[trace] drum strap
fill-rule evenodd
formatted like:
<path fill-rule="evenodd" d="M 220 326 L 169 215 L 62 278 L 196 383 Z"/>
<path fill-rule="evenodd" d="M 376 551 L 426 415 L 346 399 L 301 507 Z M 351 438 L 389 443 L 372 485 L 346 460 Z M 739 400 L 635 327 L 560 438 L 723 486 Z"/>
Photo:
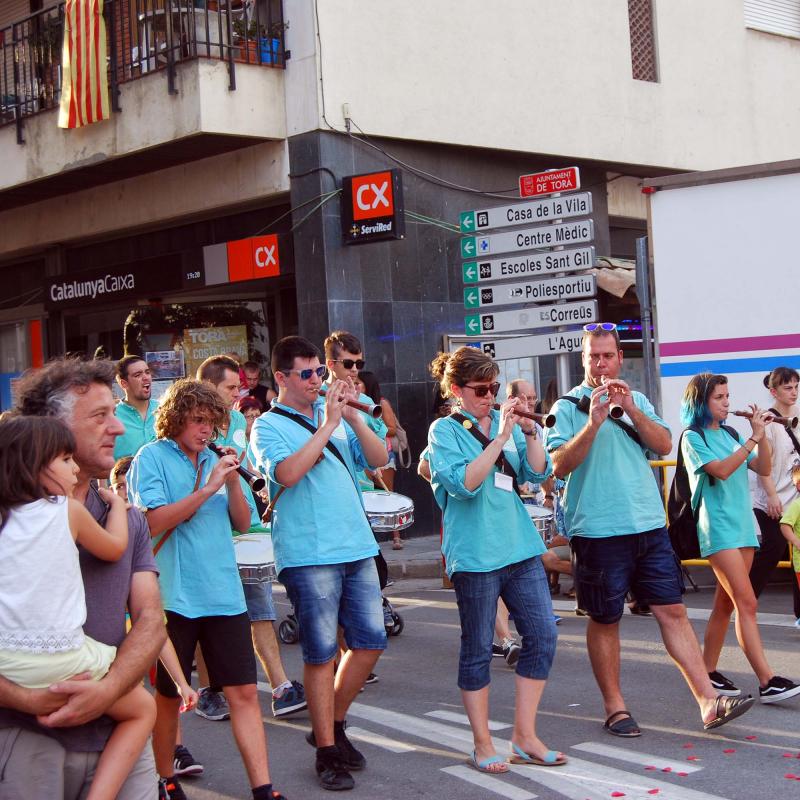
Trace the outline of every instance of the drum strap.
<path fill-rule="evenodd" d="M 177 525 L 164 533 L 159 541 L 153 548 L 153 555 L 155 556 L 174 532 L 178 526 Z M 199 488 L 202 472 L 202 465 L 198 464 L 196 479 L 192 493 L 196 492 Z M 183 521 L 185 522 L 190 521 L 192 515 Z"/>

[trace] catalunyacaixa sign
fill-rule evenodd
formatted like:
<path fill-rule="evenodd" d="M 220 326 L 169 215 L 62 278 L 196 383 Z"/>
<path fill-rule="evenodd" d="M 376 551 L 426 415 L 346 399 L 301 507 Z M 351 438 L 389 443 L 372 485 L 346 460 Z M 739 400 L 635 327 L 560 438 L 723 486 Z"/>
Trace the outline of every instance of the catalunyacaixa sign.
<path fill-rule="evenodd" d="M 345 244 L 360 244 L 391 239 L 400 239 L 404 237 L 405 229 L 404 208 L 401 171 L 395 169 L 344 177 L 342 181 L 341 212 L 341 220 L 343 240 Z"/>

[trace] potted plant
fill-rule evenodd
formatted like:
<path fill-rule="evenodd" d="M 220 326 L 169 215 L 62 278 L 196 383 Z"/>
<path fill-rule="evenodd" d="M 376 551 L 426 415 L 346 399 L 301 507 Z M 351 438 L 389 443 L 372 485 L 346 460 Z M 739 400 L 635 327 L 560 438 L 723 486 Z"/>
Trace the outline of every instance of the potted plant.
<path fill-rule="evenodd" d="M 234 45 L 241 48 L 241 59 L 249 63 L 278 64 L 282 58 L 283 49 L 282 44 L 282 35 L 287 26 L 283 23 L 273 23 L 267 26 L 257 24 L 257 20 L 250 20 L 248 24 L 243 17 L 232 22 L 232 28 L 234 35 Z"/>
<path fill-rule="evenodd" d="M 287 24 L 282 22 L 275 22 L 268 26 L 259 41 L 261 61 L 264 64 L 278 65 L 282 62 L 284 49 L 283 46 L 283 34 L 287 27 Z"/>

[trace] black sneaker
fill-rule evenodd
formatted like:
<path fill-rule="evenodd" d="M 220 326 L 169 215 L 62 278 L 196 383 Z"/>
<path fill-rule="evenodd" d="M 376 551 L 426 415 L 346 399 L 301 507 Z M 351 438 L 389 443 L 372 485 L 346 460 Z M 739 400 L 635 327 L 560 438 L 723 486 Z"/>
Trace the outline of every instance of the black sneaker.
<path fill-rule="evenodd" d="M 739 697 L 742 691 L 729 679 L 718 671 L 707 673 L 713 687 L 718 695 L 733 697 Z"/>
<path fill-rule="evenodd" d="M 323 789 L 335 791 L 353 789 L 355 784 L 353 779 L 339 756 L 338 748 L 334 747 L 317 749 L 315 767 L 319 781 Z"/>
<path fill-rule="evenodd" d="M 178 780 L 173 777 L 160 780 L 158 784 L 158 800 L 187 800 L 185 793 L 184 793 Z"/>
<path fill-rule="evenodd" d="M 503 656 L 508 666 L 513 667 L 517 662 L 521 653 L 521 648 L 519 644 L 515 642 L 509 642 L 503 645 Z"/>
<path fill-rule="evenodd" d="M 502 645 L 492 642 L 492 657 L 503 657 L 504 655 L 503 649 Z"/>
<path fill-rule="evenodd" d="M 339 751 L 340 758 L 343 764 L 348 770 L 357 771 L 364 769 L 366 765 L 366 758 L 353 745 L 345 733 L 346 721 L 343 721 L 340 727 L 334 722 L 334 737 L 335 745 Z M 306 734 L 306 740 L 311 746 L 316 748 L 316 740 L 313 730 Z"/>
<path fill-rule="evenodd" d="M 800 694 L 800 685 L 780 676 L 773 676 L 766 686 L 759 688 L 760 699 L 762 703 L 776 703 L 793 697 Z"/>
<path fill-rule="evenodd" d="M 379 680 L 378 675 L 374 673 L 370 673 L 365 681 L 365 685 L 376 684 Z"/>

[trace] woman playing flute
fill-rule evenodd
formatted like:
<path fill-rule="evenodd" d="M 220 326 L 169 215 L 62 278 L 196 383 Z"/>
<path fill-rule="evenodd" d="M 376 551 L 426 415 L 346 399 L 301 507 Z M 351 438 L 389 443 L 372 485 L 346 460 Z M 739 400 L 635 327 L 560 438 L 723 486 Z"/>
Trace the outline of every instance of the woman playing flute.
<path fill-rule="evenodd" d="M 682 435 L 681 445 L 692 493 L 692 507 L 698 510 L 697 527 L 701 556 L 709 560 L 718 582 L 704 641 L 704 661 L 713 685 L 720 694 L 733 697 L 739 696 L 741 691 L 731 680 L 717 671 L 717 665 L 734 608 L 736 612 L 735 629 L 738 643 L 759 680 L 761 701 L 765 703 L 779 702 L 800 693 L 800 685 L 775 674 L 766 659 L 756 619 L 757 601 L 749 579 L 749 572 L 758 543 L 752 516 L 747 474 L 748 467 L 762 477 L 770 474 L 771 460 L 769 445 L 764 435 L 769 413 L 751 405 L 751 436 L 745 441 L 731 428 L 722 425 L 730 412 L 727 376 L 702 373 L 692 378 L 684 394 L 681 410 L 681 421 L 690 428 Z"/>
<path fill-rule="evenodd" d="M 458 682 L 476 746 L 468 763 L 480 771 L 495 774 L 509 770 L 494 749 L 488 726 L 490 669 L 494 626 L 498 596 L 506 602 L 522 638 L 522 649 L 516 665 L 516 706 L 510 758 L 511 763 L 558 766 L 567 762 L 563 754 L 549 749 L 536 735 L 536 714 L 556 648 L 556 630 L 546 575 L 539 558 L 546 549 L 515 490 L 515 481 L 541 483 L 551 472 L 551 465 L 532 420 L 519 417 L 515 410 L 528 410 L 526 401 L 516 397 L 502 404 L 500 411 L 492 409 L 498 388 L 498 368 L 488 356 L 475 348 L 463 347 L 452 354 L 440 353 L 430 366 L 434 378 L 439 381 L 444 395 L 453 397 L 458 405 L 452 415 L 434 421 L 429 431 L 428 446 L 432 488 L 444 515 L 443 554 L 456 593 L 462 630 Z"/>

